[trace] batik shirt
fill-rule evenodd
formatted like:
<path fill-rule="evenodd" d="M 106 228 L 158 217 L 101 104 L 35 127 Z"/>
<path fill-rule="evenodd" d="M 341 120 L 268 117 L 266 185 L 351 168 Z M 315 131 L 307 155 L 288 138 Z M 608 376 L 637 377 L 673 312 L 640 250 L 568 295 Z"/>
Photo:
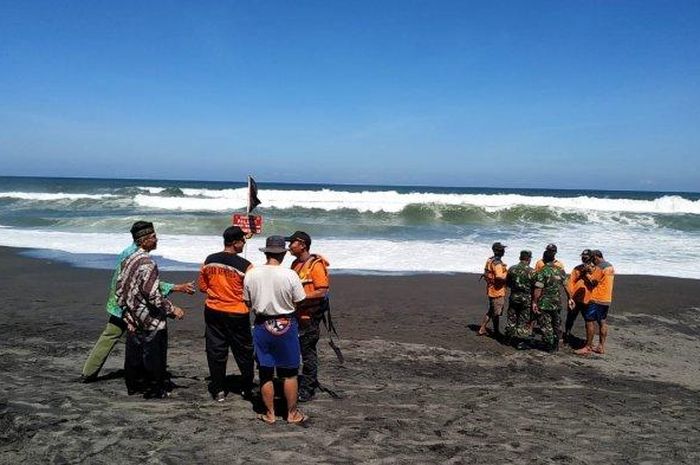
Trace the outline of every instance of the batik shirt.
<path fill-rule="evenodd" d="M 138 250 L 138 247 L 134 242 L 120 253 L 112 276 L 108 298 L 106 305 L 106 310 L 109 314 L 119 318 L 123 318 L 123 309 L 118 305 L 117 300 L 116 291 L 117 281 L 122 268 L 122 262 L 129 256 Z M 165 296 L 169 295 L 174 287 L 174 284 L 161 281 L 159 285 L 162 293 Z"/>
<path fill-rule="evenodd" d="M 140 248 L 122 262 L 121 271 L 117 280 L 116 293 L 117 303 L 125 312 L 125 318 L 139 329 L 146 331 L 153 331 L 165 329 L 167 315 L 173 311 L 174 306 L 169 300 L 165 298 L 159 286 L 159 274 L 157 266 L 147 252 Z"/>

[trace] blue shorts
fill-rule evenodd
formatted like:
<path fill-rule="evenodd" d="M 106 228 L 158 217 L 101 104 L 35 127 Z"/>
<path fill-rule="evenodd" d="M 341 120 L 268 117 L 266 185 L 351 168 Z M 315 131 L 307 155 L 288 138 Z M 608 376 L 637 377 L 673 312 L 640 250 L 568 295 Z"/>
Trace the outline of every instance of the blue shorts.
<path fill-rule="evenodd" d="M 255 323 L 253 333 L 253 338 L 255 353 L 259 366 L 264 367 L 298 368 L 300 364 L 300 349 L 298 333 L 298 322 L 294 315 L 273 319 L 269 319 Z"/>
<path fill-rule="evenodd" d="M 595 321 L 599 323 L 604 320 L 606 320 L 609 307 L 608 305 L 603 305 L 595 303 L 590 303 L 584 313 L 584 317 L 585 321 Z"/>

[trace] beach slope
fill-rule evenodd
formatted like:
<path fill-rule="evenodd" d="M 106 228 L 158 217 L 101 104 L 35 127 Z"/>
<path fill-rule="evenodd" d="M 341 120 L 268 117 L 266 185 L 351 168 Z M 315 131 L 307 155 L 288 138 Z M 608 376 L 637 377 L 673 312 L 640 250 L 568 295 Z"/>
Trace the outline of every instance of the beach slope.
<path fill-rule="evenodd" d="M 201 297 L 175 296 L 174 300 L 188 311 L 187 318 L 170 324 L 169 368 L 176 386 L 172 398 L 155 402 L 127 395 L 120 372 L 125 346 L 118 345 L 103 370 L 104 378 L 92 384 L 78 383 L 83 362 L 107 320 L 104 303 L 111 272 L 73 268 L 60 263 L 20 256 L 17 249 L 0 249 L 0 464 L 37 463 L 273 463 L 556 463 L 579 464 L 622 463 L 696 463 L 700 462 L 700 281 L 641 276 L 619 276 L 612 310 L 609 355 L 581 358 L 564 349 L 554 356 L 538 351 L 517 352 L 489 338 L 478 338 L 473 330 L 484 310 L 483 286 L 475 275 L 371 276 L 334 276 L 332 283 L 333 311 L 346 361 L 341 367 L 324 339 L 320 342 L 321 382 L 341 396 L 337 400 L 324 393 L 303 407 L 312 420 L 303 428 L 280 421 L 270 427 L 257 420 L 251 404 L 232 394 L 221 405 L 212 401 L 207 392 Z M 192 273 L 162 273 L 164 279 L 175 282 L 194 279 Z M 583 336 L 583 322 L 578 321 L 574 333 Z"/>

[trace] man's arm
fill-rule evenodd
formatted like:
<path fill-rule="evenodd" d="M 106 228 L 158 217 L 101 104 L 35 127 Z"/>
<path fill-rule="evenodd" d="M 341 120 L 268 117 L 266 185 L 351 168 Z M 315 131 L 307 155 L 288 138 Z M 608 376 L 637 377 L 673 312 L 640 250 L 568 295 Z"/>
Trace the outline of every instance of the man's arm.
<path fill-rule="evenodd" d="M 244 276 L 243 287 L 243 292 L 242 299 L 245 303 L 248 308 L 252 311 L 253 310 L 252 306 L 252 302 L 250 289 L 248 280 L 247 279 L 247 274 L 245 278 Z M 246 273 L 250 268 L 250 265 L 247 271 L 246 269 Z"/>
<path fill-rule="evenodd" d="M 197 282 L 199 291 L 205 294 L 208 290 L 208 282 L 205 275 L 205 266 L 204 264 L 200 267 L 200 271 L 199 273 Z"/>
<path fill-rule="evenodd" d="M 540 312 L 538 305 L 538 303 L 540 299 L 542 294 L 542 290 L 541 283 L 536 283 L 533 291 L 532 302 L 532 310 L 535 314 L 539 314 Z M 539 288 L 538 284 L 540 284 Z"/>
<path fill-rule="evenodd" d="M 321 288 L 309 293 L 305 294 L 306 296 L 306 300 L 319 300 L 325 298 L 328 293 L 328 289 L 327 287 L 325 288 Z"/>
<path fill-rule="evenodd" d="M 485 264 L 483 274 L 480 276 L 486 281 L 487 285 L 493 285 L 493 272 L 491 266 L 491 261 L 489 258 Z"/>
<path fill-rule="evenodd" d="M 597 268 L 595 266 L 587 265 L 581 270 L 581 278 L 588 289 L 591 290 L 597 286 L 599 282 L 598 278 L 593 276 L 596 272 Z"/>
<path fill-rule="evenodd" d="M 194 281 L 190 281 L 192 282 L 187 282 L 174 285 L 172 291 L 174 292 L 178 292 L 185 293 L 191 295 L 195 293 Z"/>
<path fill-rule="evenodd" d="M 290 277 L 292 289 L 292 300 L 297 306 L 301 303 L 306 299 L 306 294 L 300 279 L 296 273 L 295 273 Z"/>
<path fill-rule="evenodd" d="M 540 273 L 534 273 L 534 279 L 532 299 L 532 305 L 531 303 L 532 311 L 536 314 L 540 314 L 540 312 L 538 304 L 542 294 L 544 286 L 544 282 L 542 281 Z"/>
<path fill-rule="evenodd" d="M 569 290 L 570 294 L 573 290 L 575 284 L 581 279 L 579 274 L 576 268 L 574 268 L 566 281 L 566 286 Z"/>
<path fill-rule="evenodd" d="M 574 309 L 575 303 L 572 298 L 572 294 L 569 288 L 568 283 L 568 278 L 563 268 L 560 269 L 561 287 L 564 291 L 566 295 L 567 299 L 567 308 L 570 310 Z"/>
<path fill-rule="evenodd" d="M 160 289 L 159 274 L 156 266 L 154 262 L 150 261 L 142 265 L 140 270 L 142 275 L 139 281 L 140 291 L 148 303 L 157 308 L 164 310 L 167 315 L 181 320 L 184 315 L 184 311 L 170 302 L 163 294 Z"/>
<path fill-rule="evenodd" d="M 170 283 L 168 282 L 160 281 L 159 288 L 163 296 L 167 296 L 173 292 L 179 292 L 189 294 L 194 294 L 195 291 L 193 282 L 188 282 L 177 284 Z"/>

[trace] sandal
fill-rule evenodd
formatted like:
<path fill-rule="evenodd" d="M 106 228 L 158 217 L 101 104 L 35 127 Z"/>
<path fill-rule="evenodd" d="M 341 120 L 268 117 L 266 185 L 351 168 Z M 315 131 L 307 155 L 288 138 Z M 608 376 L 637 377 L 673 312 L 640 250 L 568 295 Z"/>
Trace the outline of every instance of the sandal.
<path fill-rule="evenodd" d="M 275 423 L 276 422 L 276 418 L 272 417 L 274 418 L 271 420 L 264 414 L 258 414 L 256 418 L 261 421 L 267 424 L 271 425 Z"/>
<path fill-rule="evenodd" d="M 287 419 L 287 423 L 293 424 L 300 425 L 304 424 L 309 418 L 309 417 L 301 412 L 301 411 L 297 410 L 297 414 L 298 416 L 294 419 L 293 419 L 289 417 Z"/>

